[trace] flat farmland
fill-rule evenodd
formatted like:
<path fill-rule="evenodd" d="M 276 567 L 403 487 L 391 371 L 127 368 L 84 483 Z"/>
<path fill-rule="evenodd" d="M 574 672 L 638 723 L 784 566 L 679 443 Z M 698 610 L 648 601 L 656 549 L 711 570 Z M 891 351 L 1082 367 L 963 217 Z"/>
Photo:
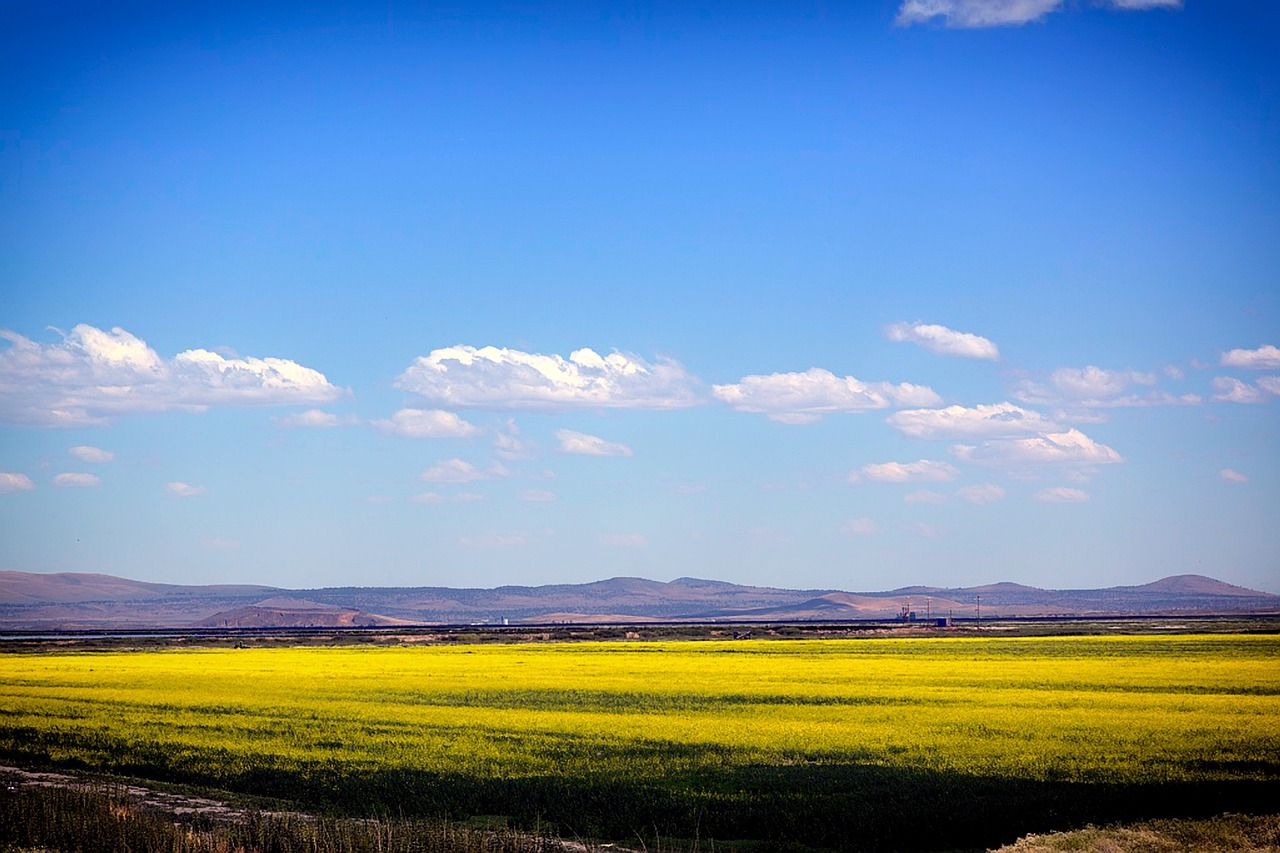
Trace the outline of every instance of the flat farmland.
<path fill-rule="evenodd" d="M 0 655 L 0 756 L 18 766 L 85 769 L 274 798 L 298 808 L 350 815 L 490 816 L 578 837 L 733 842 L 756 840 L 772 849 L 966 849 L 1009 843 L 1020 835 L 1111 821 L 1273 810 L 1280 799 L 1280 636 L 1215 634 L 1170 636 L 905 638 L 814 641 L 638 642 L 13 654 Z"/>

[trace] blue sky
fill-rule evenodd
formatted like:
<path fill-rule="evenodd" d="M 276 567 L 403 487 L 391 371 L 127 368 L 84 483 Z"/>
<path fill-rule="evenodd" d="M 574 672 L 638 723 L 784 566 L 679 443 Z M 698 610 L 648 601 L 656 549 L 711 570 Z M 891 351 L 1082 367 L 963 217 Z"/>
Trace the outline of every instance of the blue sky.
<path fill-rule="evenodd" d="M 0 569 L 99 572 L 169 582 L 473 586 L 692 576 L 780 586 L 861 589 L 1015 581 L 1060 589 L 1130 584 L 1191 572 L 1280 593 L 1280 56 L 1280 13 L 1271 3 L 1150 0 L 894 0 L 847 4 L 532 3 L 512 4 L 125 4 L 5 3 L 0 16 Z"/>

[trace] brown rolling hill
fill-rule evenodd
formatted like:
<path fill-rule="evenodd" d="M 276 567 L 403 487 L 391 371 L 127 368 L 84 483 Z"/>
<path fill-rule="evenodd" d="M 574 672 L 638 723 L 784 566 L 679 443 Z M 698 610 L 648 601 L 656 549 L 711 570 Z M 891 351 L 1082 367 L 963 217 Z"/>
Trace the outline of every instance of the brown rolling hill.
<path fill-rule="evenodd" d="M 64 572 L 47 574 L 9 571 L 2 571 L 0 575 L 0 604 L 42 603 L 42 604 L 132 600 L 144 601 L 171 598 L 237 597 L 244 595 L 260 595 L 274 590 L 270 587 L 249 585 L 226 585 L 200 586 L 142 582 L 105 574 Z"/>
<path fill-rule="evenodd" d="M 417 624 L 411 621 L 300 599 L 285 597 L 275 597 L 254 604 L 216 613 L 195 623 L 190 627 L 251 629 L 274 628 L 341 628 L 401 626 Z"/>
<path fill-rule="evenodd" d="M 919 616 L 974 618 L 980 598 L 983 617 L 1253 614 L 1280 614 L 1280 596 L 1227 584 L 1212 578 L 1195 575 L 1174 576 L 1143 585 L 1087 590 L 1051 590 L 1007 582 L 964 588 L 913 586 L 882 592 L 782 589 L 691 578 L 662 582 L 638 578 L 615 578 L 589 583 L 476 589 L 436 587 L 354 587 L 290 590 L 248 585 L 193 586 L 142 582 L 100 574 L 0 572 L 0 630 L 40 630 L 122 628 L 278 628 L 435 624 L 570 622 L 735 621 L 822 621 L 895 619 L 905 607 Z"/>

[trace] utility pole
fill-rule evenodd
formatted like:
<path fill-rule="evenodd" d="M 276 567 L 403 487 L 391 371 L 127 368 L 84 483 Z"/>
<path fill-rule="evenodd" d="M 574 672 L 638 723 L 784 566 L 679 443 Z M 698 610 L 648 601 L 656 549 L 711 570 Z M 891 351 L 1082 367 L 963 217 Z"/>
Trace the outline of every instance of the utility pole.
<path fill-rule="evenodd" d="M 980 630 L 981 622 L 981 598 L 980 593 L 977 597 L 977 626 Z"/>

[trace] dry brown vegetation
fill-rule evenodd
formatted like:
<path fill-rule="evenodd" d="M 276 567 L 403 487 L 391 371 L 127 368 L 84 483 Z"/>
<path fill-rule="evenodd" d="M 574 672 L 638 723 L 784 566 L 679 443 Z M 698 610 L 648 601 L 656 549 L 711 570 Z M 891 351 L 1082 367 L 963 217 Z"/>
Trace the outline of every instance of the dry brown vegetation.
<path fill-rule="evenodd" d="M 1229 814 L 1202 820 L 1157 820 L 1130 825 L 1099 828 L 1091 827 L 1077 831 L 1028 836 L 1011 845 L 1000 848 L 997 853 L 1133 853 L 1177 853 L 1181 851 L 1200 851 L 1204 853 L 1267 853 L 1280 850 L 1280 815 L 1235 815 Z"/>

